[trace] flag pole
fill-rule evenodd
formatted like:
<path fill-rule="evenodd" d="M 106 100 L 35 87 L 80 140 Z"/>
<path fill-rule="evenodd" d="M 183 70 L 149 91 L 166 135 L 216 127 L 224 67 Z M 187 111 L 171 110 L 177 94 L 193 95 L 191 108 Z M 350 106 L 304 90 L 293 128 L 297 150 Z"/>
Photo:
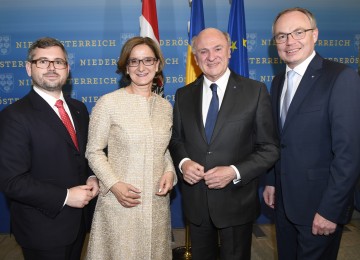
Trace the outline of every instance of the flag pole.
<path fill-rule="evenodd" d="M 189 6 L 191 7 L 190 20 L 188 27 L 189 35 L 188 47 L 187 51 L 186 72 L 186 85 L 194 81 L 201 73 L 201 71 L 197 65 L 193 56 L 192 51 L 191 44 L 192 38 L 200 33 L 205 27 L 204 15 L 203 8 L 203 4 L 202 0 L 189 0 Z M 188 260 L 192 259 L 191 251 L 190 232 L 189 227 L 189 223 L 186 219 L 185 230 L 185 246 L 180 247 L 173 249 L 173 256 L 174 260 L 179 259 L 183 259 Z"/>
<path fill-rule="evenodd" d="M 188 260 L 192 259 L 191 249 L 190 234 L 189 225 L 188 221 L 186 221 L 185 230 L 185 246 L 181 246 L 173 249 L 173 260 L 180 260 L 185 259 L 183 260 Z"/>

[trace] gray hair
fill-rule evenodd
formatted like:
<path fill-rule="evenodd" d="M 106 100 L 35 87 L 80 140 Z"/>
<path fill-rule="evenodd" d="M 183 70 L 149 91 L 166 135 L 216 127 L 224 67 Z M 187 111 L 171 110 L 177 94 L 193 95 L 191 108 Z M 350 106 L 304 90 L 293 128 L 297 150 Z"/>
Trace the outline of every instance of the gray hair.
<path fill-rule="evenodd" d="M 274 28 L 275 24 L 280 17 L 285 14 L 291 12 L 297 11 L 302 13 L 306 15 L 308 18 L 310 22 L 312 29 L 316 29 L 317 27 L 315 16 L 308 10 L 304 8 L 299 7 L 295 7 L 293 8 L 289 8 L 282 11 L 278 14 L 274 20 L 272 27 L 272 33 L 274 36 Z"/>

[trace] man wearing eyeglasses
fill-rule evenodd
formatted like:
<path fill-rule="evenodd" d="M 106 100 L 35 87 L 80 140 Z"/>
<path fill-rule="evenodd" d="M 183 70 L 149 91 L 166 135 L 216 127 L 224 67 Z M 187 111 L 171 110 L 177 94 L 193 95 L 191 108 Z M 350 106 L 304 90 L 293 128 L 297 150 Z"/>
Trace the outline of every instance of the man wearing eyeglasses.
<path fill-rule="evenodd" d="M 276 121 L 281 147 L 280 159 L 269 174 L 264 192 L 264 199 L 267 205 L 275 209 L 275 219 L 279 260 L 295 259 L 299 260 L 324 259 L 336 259 L 344 225 L 351 219 L 354 188 L 360 172 L 360 78 L 354 70 L 344 65 L 326 60 L 313 50 L 319 34 L 314 15 L 306 9 L 293 8 L 282 11 L 276 18 L 273 25 L 273 33 L 279 56 L 286 64 L 286 71 L 276 76 L 272 83 L 271 92 L 273 108 L 273 115 Z"/>
<path fill-rule="evenodd" d="M 97 194 L 99 189 L 97 179 L 90 174 L 90 170 L 84 155 L 87 138 L 89 116 L 85 104 L 63 95 L 62 89 L 66 82 L 70 71 L 66 51 L 60 42 L 52 38 L 41 38 L 33 43 L 29 49 L 26 65 L 26 70 L 33 83 L 33 88 L 28 95 L 0 112 L 0 189 L 10 201 L 10 207 L 12 230 L 18 243 L 22 248 L 25 259 L 50 259 L 54 260 L 79 259 L 86 231 L 85 222 L 87 215 L 83 209 Z"/>

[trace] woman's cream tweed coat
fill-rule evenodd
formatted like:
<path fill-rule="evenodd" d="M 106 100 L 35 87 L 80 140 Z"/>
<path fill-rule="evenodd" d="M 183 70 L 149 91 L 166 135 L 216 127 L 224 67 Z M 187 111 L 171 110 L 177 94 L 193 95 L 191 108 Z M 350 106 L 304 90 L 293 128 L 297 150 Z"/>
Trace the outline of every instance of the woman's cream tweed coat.
<path fill-rule="evenodd" d="M 170 103 L 158 95 L 154 94 L 148 99 L 139 95 L 127 93 L 125 89 L 119 89 L 100 98 L 91 113 L 88 144 L 86 153 L 90 166 L 100 181 L 100 191 L 93 219 L 88 247 L 87 258 L 103 260 L 111 259 L 130 260 L 161 260 L 172 259 L 171 242 L 171 232 L 169 194 L 165 197 L 155 195 L 159 188 L 159 181 L 164 172 L 169 171 L 173 172 L 175 177 L 174 185 L 177 181 L 173 164 L 167 147 L 171 136 L 172 118 L 172 107 Z M 109 189 L 118 181 L 126 182 L 141 190 L 141 204 L 132 208 L 126 208 L 121 205 Z M 107 154 L 103 151 L 107 147 Z"/>

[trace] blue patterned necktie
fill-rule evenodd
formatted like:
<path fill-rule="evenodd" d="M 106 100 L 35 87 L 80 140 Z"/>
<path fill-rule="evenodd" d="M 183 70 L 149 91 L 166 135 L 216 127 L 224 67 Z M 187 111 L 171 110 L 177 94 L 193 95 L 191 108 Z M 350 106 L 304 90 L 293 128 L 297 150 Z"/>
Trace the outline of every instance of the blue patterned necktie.
<path fill-rule="evenodd" d="M 217 93 L 217 87 L 218 87 L 214 82 L 210 87 L 212 91 L 212 98 L 210 103 L 208 112 L 205 124 L 205 131 L 208 144 L 209 143 L 210 143 L 211 138 L 214 128 L 216 121 L 219 108 L 219 101 Z"/>
<path fill-rule="evenodd" d="M 285 122 L 288 111 L 292 98 L 293 86 L 294 88 L 293 80 L 296 73 L 294 70 L 291 70 L 287 72 L 287 87 L 283 101 L 283 103 L 281 113 L 280 115 L 281 119 L 281 125 L 283 126 Z"/>

